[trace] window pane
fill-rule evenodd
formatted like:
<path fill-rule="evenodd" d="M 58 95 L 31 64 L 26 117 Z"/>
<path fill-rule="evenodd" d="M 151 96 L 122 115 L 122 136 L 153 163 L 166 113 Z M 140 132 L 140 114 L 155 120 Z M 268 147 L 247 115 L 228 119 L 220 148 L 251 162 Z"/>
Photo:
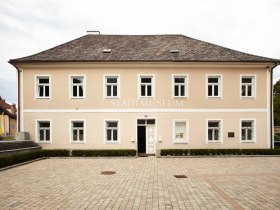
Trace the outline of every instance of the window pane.
<path fill-rule="evenodd" d="M 45 86 L 45 97 L 49 97 L 49 86 Z"/>
<path fill-rule="evenodd" d="M 208 83 L 218 83 L 218 80 L 220 79 L 216 78 L 208 78 Z"/>
<path fill-rule="evenodd" d="M 177 85 L 175 85 L 174 89 L 175 87 L 174 91 L 175 89 L 175 96 L 179 96 L 179 86 Z"/>
<path fill-rule="evenodd" d="M 83 79 L 81 78 L 73 78 L 73 83 L 78 84 L 82 84 Z"/>
<path fill-rule="evenodd" d="M 49 83 L 49 79 L 47 78 L 40 78 L 39 81 L 40 84 L 48 84 Z"/>
<path fill-rule="evenodd" d="M 181 87 L 181 96 L 185 96 L 185 86 L 183 85 L 181 85 L 180 89 Z"/>
<path fill-rule="evenodd" d="M 252 83 L 252 78 L 242 78 L 242 83 Z"/>
<path fill-rule="evenodd" d="M 73 86 L 73 96 L 76 97 L 77 97 L 77 89 L 78 87 L 77 86 Z"/>
<path fill-rule="evenodd" d="M 147 93 L 148 91 L 147 96 L 152 96 L 152 89 L 151 85 L 148 85 L 147 88 L 147 90 L 148 88 Z"/>
<path fill-rule="evenodd" d="M 82 128 L 83 126 L 83 122 L 73 122 L 73 127 L 76 128 Z"/>
<path fill-rule="evenodd" d="M 39 125 L 40 128 L 49 128 L 50 126 L 50 122 L 40 122 Z"/>
<path fill-rule="evenodd" d="M 107 78 L 107 83 L 117 83 L 117 78 Z"/>
<path fill-rule="evenodd" d="M 242 127 L 252 127 L 252 122 L 244 121 L 242 123 Z"/>
<path fill-rule="evenodd" d="M 247 140 L 252 140 L 253 138 L 253 134 L 252 129 L 248 129 L 247 132 L 247 136 L 248 134 L 247 138 L 248 136 Z"/>
<path fill-rule="evenodd" d="M 215 129 L 214 132 L 214 138 L 215 140 L 219 140 L 219 130 Z"/>
<path fill-rule="evenodd" d="M 107 129 L 106 133 L 107 131 L 107 139 L 109 142 L 112 138 L 111 137 L 111 129 Z"/>
<path fill-rule="evenodd" d="M 44 90 L 43 86 L 39 86 L 39 97 L 43 97 L 44 95 L 43 88 Z"/>
<path fill-rule="evenodd" d="M 181 140 L 185 139 L 186 131 L 186 122 L 176 122 L 175 125 L 175 131 L 176 139 L 181 139 Z"/>
<path fill-rule="evenodd" d="M 214 140 L 212 138 L 212 134 L 213 130 L 212 129 L 208 129 L 208 140 Z"/>
<path fill-rule="evenodd" d="M 115 84 L 113 87 L 113 96 L 117 96 L 117 86 Z"/>
<path fill-rule="evenodd" d="M 241 133 L 242 132 L 242 134 L 241 134 L 242 136 L 242 140 L 246 140 L 246 129 L 242 129 Z"/>
<path fill-rule="evenodd" d="M 212 86 L 210 85 L 208 85 L 208 96 L 213 96 L 212 90 Z"/>
<path fill-rule="evenodd" d="M 84 140 L 84 132 L 82 128 L 80 131 L 79 129 L 79 140 L 82 141 Z"/>
<path fill-rule="evenodd" d="M 73 130 L 73 141 L 77 141 L 78 137 L 77 134 L 78 134 L 77 130 Z"/>
<path fill-rule="evenodd" d="M 175 78 L 175 83 L 185 83 L 185 78 Z"/>
<path fill-rule="evenodd" d="M 208 122 L 208 127 L 217 127 L 215 128 L 219 127 L 219 122 Z"/>
<path fill-rule="evenodd" d="M 214 96 L 218 96 L 219 94 L 218 89 L 218 85 L 215 85 L 214 88 Z"/>
<path fill-rule="evenodd" d="M 141 83 L 151 83 L 152 82 L 152 78 L 141 78 Z"/>
<path fill-rule="evenodd" d="M 49 141 L 50 139 L 50 130 L 46 130 L 46 139 L 44 140 Z"/>
<path fill-rule="evenodd" d="M 116 141 L 117 141 L 117 132 L 118 134 L 117 130 L 113 130 L 113 140 Z"/>
<path fill-rule="evenodd" d="M 44 130 L 40 130 L 39 133 L 39 140 L 44 140 Z"/>
<path fill-rule="evenodd" d="M 83 97 L 83 86 L 79 86 L 79 97 Z"/>
<path fill-rule="evenodd" d="M 146 96 L 145 87 L 146 86 L 141 85 L 141 96 Z"/>
<path fill-rule="evenodd" d="M 246 96 L 246 86 L 244 85 L 242 85 L 242 96 Z"/>
<path fill-rule="evenodd" d="M 106 87 L 107 91 L 107 96 L 112 96 L 111 93 L 111 85 L 107 85 Z"/>
<path fill-rule="evenodd" d="M 117 127 L 118 123 L 119 122 L 107 122 L 107 127 Z"/>
<path fill-rule="evenodd" d="M 155 124 L 155 120 L 153 119 L 149 120 L 147 120 L 147 124 Z"/>
<path fill-rule="evenodd" d="M 252 96 L 252 86 L 250 85 L 248 85 L 248 92 L 247 96 Z"/>
<path fill-rule="evenodd" d="M 145 120 L 137 120 L 137 124 L 139 125 L 140 124 L 145 124 Z"/>

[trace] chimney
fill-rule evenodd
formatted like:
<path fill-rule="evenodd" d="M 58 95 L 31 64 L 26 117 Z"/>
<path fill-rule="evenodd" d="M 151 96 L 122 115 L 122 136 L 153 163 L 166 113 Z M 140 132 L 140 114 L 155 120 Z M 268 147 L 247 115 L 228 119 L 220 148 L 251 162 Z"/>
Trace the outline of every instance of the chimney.
<path fill-rule="evenodd" d="M 87 34 L 90 35 L 100 35 L 100 31 L 87 31 Z"/>

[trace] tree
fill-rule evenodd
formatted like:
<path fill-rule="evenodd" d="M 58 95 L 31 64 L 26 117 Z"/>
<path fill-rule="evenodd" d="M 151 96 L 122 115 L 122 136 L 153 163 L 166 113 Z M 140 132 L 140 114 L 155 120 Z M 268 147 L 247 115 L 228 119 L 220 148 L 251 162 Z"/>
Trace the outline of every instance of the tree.
<path fill-rule="evenodd" d="M 280 78 L 273 87 L 273 98 L 274 114 L 274 126 L 280 126 Z"/>

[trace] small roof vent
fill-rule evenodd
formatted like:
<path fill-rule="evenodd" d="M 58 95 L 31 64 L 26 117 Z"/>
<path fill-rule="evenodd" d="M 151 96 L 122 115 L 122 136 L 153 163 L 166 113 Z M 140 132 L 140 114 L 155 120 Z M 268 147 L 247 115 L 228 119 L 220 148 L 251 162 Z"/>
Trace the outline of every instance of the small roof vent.
<path fill-rule="evenodd" d="M 101 51 L 104 53 L 111 53 L 112 50 L 108 48 L 105 48 Z"/>
<path fill-rule="evenodd" d="M 173 53 L 179 53 L 179 49 L 170 49 L 170 52 Z"/>
<path fill-rule="evenodd" d="M 87 34 L 90 35 L 100 35 L 100 31 L 87 31 Z"/>

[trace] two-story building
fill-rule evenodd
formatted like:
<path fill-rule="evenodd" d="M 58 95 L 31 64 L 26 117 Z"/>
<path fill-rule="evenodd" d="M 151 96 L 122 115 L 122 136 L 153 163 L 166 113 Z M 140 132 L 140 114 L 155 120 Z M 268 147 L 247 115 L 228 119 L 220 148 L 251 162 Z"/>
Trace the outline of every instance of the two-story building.
<path fill-rule="evenodd" d="M 102 35 L 90 31 L 89 34 L 69 42 L 31 56 L 10 60 L 11 64 L 15 66 L 18 72 L 19 94 L 18 98 L 19 122 L 19 131 L 29 132 L 31 139 L 41 144 L 43 148 L 54 149 L 58 148 L 77 149 L 135 149 L 140 153 L 155 154 L 157 149 L 180 148 L 271 148 L 273 142 L 272 101 L 272 84 L 273 68 L 278 64 L 278 60 L 247 54 L 191 38 L 181 35 Z"/>

